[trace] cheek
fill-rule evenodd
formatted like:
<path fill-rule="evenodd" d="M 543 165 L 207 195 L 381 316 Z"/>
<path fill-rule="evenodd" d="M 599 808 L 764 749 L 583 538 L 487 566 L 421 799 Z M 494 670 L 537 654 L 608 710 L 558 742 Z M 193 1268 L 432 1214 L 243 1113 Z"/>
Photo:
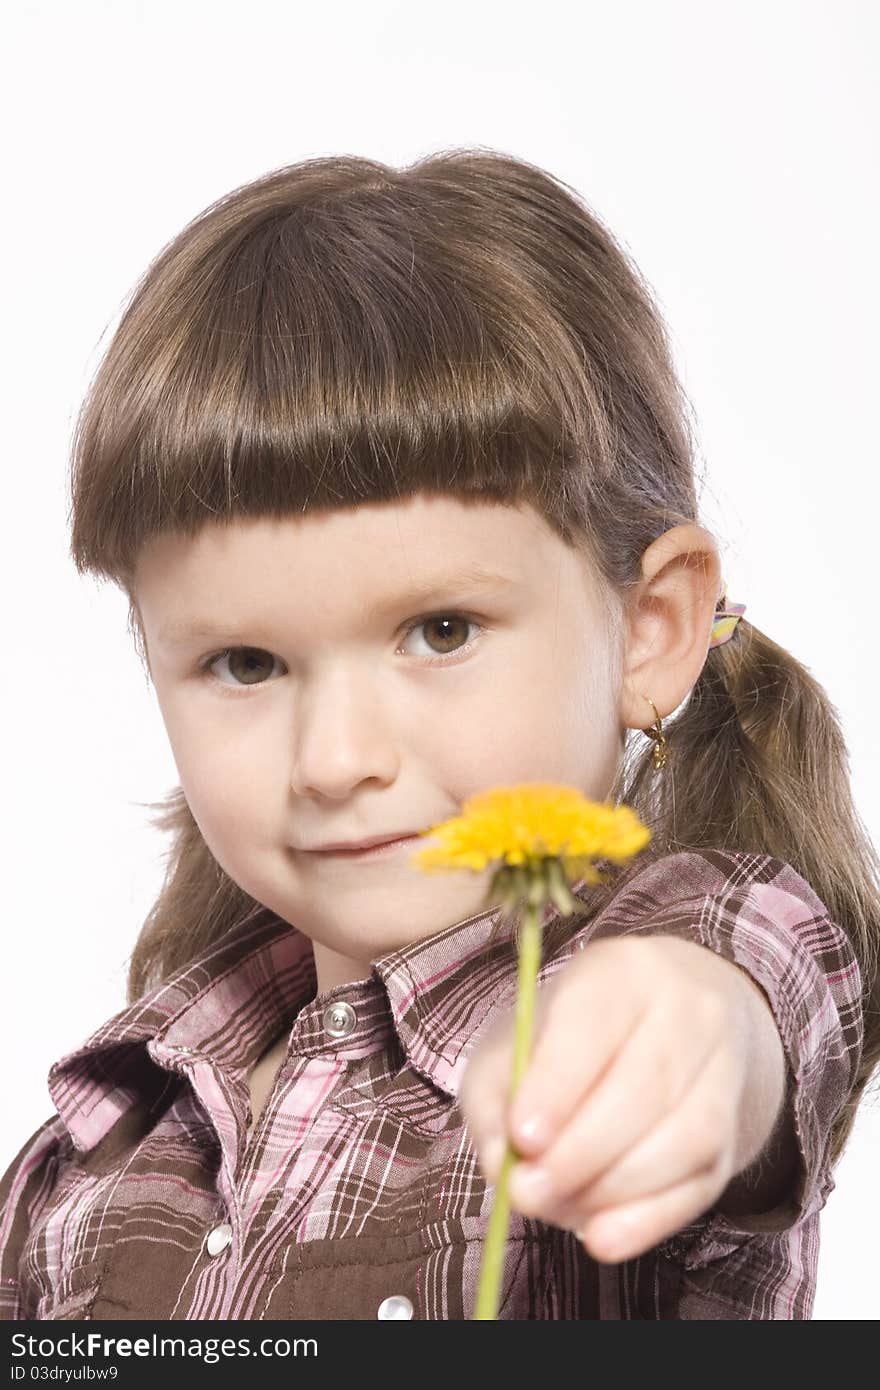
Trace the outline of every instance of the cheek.
<path fill-rule="evenodd" d="M 279 761 L 262 752 L 253 732 L 231 736 L 228 719 L 213 722 L 203 707 L 196 718 L 189 710 L 184 718 L 169 711 L 166 726 L 181 785 L 191 810 L 207 842 L 228 840 L 233 837 L 250 842 L 264 838 L 272 817 L 274 799 L 277 794 Z"/>
<path fill-rule="evenodd" d="M 560 691 L 539 671 L 520 674 L 506 671 L 502 681 L 467 701 L 467 709 L 454 708 L 454 718 L 449 712 L 421 736 L 419 754 L 430 777 L 443 783 L 459 804 L 467 797 L 487 787 L 546 780 L 568 781 L 573 750 L 577 748 L 570 711 L 565 711 Z"/>
<path fill-rule="evenodd" d="M 472 694 L 464 708 L 455 707 L 454 721 L 447 717 L 441 722 L 433 748 L 437 766 L 445 766 L 461 783 L 496 784 L 546 780 L 586 787 L 601 782 L 608 756 L 615 751 L 616 721 L 606 677 L 602 671 L 585 667 L 581 653 L 560 649 L 558 644 L 517 663 L 508 664 L 481 690 Z"/>

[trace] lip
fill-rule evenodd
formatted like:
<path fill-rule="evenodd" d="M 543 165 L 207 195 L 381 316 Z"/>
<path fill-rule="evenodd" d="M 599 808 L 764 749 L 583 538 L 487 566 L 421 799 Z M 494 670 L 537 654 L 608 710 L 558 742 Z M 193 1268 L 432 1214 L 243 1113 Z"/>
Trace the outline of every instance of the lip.
<path fill-rule="evenodd" d="M 349 859 L 375 857 L 393 853 L 404 847 L 417 842 L 420 838 L 418 832 L 410 835 L 394 839 L 375 842 L 351 848 L 318 849 L 306 852 L 320 858 L 342 858 Z"/>

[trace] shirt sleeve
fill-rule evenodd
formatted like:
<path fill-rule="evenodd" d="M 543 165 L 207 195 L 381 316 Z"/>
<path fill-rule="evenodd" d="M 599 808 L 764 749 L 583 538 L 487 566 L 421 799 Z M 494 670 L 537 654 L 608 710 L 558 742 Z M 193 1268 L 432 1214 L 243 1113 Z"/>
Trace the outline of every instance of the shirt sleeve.
<path fill-rule="evenodd" d="M 59 1116 L 55 1114 L 41 1124 L 20 1149 L 0 1181 L 0 1320 L 19 1320 L 26 1317 L 22 1301 L 20 1271 L 24 1246 L 30 1232 L 49 1202 L 55 1190 L 60 1166 L 72 1147 L 68 1133 Z"/>
<path fill-rule="evenodd" d="M 821 1209 L 834 1185 L 830 1164 L 831 1127 L 850 1096 L 860 1062 L 864 1038 L 861 972 L 849 939 L 808 884 L 788 863 L 768 856 L 741 852 L 705 850 L 665 856 L 628 881 L 621 895 L 580 934 L 579 946 L 604 935 L 634 932 L 679 936 L 702 944 L 744 969 L 763 991 L 771 1009 L 785 1053 L 787 1078 L 785 1102 L 797 1144 L 797 1166 L 787 1198 L 773 1210 L 723 1214 L 715 1204 L 700 1220 L 665 1241 L 660 1248 L 693 1269 L 732 1250 L 759 1234 L 786 1232 Z"/>

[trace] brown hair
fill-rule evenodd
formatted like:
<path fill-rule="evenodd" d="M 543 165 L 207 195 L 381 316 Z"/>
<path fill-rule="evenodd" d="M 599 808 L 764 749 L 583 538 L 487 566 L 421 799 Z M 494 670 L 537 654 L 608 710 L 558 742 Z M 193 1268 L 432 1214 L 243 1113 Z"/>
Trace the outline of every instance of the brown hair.
<path fill-rule="evenodd" d="M 615 608 L 641 580 L 641 554 L 667 528 L 697 520 L 694 434 L 660 314 L 639 271 L 574 190 L 533 165 L 496 151 L 443 150 L 400 169 L 358 156 L 318 158 L 278 169 L 223 196 L 194 218 L 153 260 L 132 294 L 78 416 L 71 459 L 71 553 L 77 569 L 116 582 L 129 597 L 129 630 L 144 661 L 146 651 L 132 584 L 141 543 L 165 529 L 193 536 L 202 525 L 249 517 L 294 517 L 308 511 L 438 492 L 466 501 L 531 502 L 567 544 L 582 546 Z M 732 641 L 712 649 L 682 711 L 663 725 L 678 779 L 653 772 L 649 739 L 626 749 L 611 799 L 632 806 L 652 830 L 651 856 L 707 847 L 764 853 L 789 862 L 813 888 L 852 943 L 863 976 L 866 1034 L 857 1082 L 832 1134 L 832 1156 L 839 1156 L 878 1058 L 878 859 L 854 804 L 838 713 L 808 669 L 744 618 Z M 239 888 L 215 862 L 178 786 L 158 807 L 155 824 L 173 835 L 165 881 L 131 954 L 129 1001 L 185 964 L 213 940 L 267 909 Z"/>

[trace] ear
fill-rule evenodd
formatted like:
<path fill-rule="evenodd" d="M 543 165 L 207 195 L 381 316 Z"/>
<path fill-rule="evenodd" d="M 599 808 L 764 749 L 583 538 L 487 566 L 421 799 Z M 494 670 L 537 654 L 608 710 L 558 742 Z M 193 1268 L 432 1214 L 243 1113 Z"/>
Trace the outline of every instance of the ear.
<path fill-rule="evenodd" d="M 647 729 L 656 719 L 648 697 L 662 718 L 672 713 L 695 685 L 707 657 L 713 622 L 722 583 L 720 558 L 714 537 L 706 529 L 693 523 L 674 527 L 652 543 L 642 557 L 642 582 L 627 601 L 625 616 L 627 637 L 623 661 L 620 720 L 625 727 Z"/>

